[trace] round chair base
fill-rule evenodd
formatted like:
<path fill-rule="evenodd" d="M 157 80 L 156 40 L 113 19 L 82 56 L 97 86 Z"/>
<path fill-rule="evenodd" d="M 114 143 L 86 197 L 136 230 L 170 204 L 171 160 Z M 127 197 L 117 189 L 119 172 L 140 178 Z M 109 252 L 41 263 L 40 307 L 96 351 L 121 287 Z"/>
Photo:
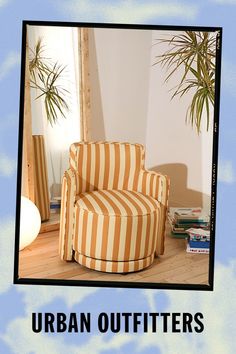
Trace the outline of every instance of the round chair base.
<path fill-rule="evenodd" d="M 77 252 L 75 252 L 74 257 L 75 260 L 80 264 L 88 268 L 95 270 L 104 272 L 117 273 L 126 273 L 138 271 L 148 267 L 149 266 L 153 263 L 154 257 L 154 253 L 151 255 L 145 258 L 137 260 L 127 261 L 111 261 L 101 260 L 85 256 Z"/>

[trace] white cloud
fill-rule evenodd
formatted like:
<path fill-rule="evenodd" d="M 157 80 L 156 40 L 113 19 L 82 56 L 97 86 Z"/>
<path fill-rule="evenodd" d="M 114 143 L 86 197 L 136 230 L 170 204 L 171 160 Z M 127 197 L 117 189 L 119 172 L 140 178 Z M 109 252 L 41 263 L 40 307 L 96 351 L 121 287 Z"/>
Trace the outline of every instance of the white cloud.
<path fill-rule="evenodd" d="M 235 96 L 236 96 L 236 67 L 235 63 L 223 57 L 222 64 L 222 87 L 223 91 L 225 88 L 229 94 Z"/>
<path fill-rule="evenodd" d="M 15 172 L 16 168 L 16 162 L 15 160 L 10 158 L 6 155 L 2 153 L 0 153 L 0 176 L 8 177 L 12 175 Z"/>
<path fill-rule="evenodd" d="M 48 304 L 57 298 L 64 300 L 68 308 L 72 307 L 76 304 L 81 301 L 87 296 L 97 291 L 97 288 L 85 287 L 78 287 L 80 288 L 70 286 L 66 287 L 60 286 L 46 286 L 30 285 L 24 286 L 18 285 L 18 290 L 24 294 L 24 300 L 26 307 L 27 312 L 37 311 L 37 307 L 38 308 L 42 307 Z"/>
<path fill-rule="evenodd" d="M 152 291 L 148 289 L 144 289 L 146 290 L 143 290 L 143 293 L 146 298 L 149 305 L 150 309 L 151 312 L 155 312 L 156 308 L 155 303 L 155 294 L 157 293 L 156 291 Z"/>
<path fill-rule="evenodd" d="M 17 319 L 11 322 L 7 329 L 6 335 L 1 336 L 10 347 L 14 353 L 21 354 L 29 353 L 40 354 L 44 353 L 57 354 L 59 353 L 82 354 L 92 353 L 97 354 L 105 350 L 115 350 L 130 342 L 131 336 L 126 334 L 120 334 L 119 336 L 115 336 L 108 340 L 101 335 L 93 335 L 92 333 L 90 338 L 86 344 L 82 345 L 69 344 L 63 341 L 63 336 L 58 335 L 54 338 L 40 333 L 36 334 L 31 331 L 31 319 L 29 315 L 27 318 Z"/>
<path fill-rule="evenodd" d="M 0 7 L 1 7 L 5 5 L 10 1 L 8 0 L 0 0 Z"/>
<path fill-rule="evenodd" d="M 74 18 L 78 20 L 78 16 L 84 20 L 82 21 L 102 21 L 120 23 L 118 22 L 127 23 L 146 23 L 150 20 L 156 18 L 161 18 L 165 17 L 172 18 L 188 19 L 191 20 L 195 19 L 198 13 L 198 7 L 195 5 L 173 1 L 163 2 L 159 1 L 139 2 L 132 0 L 128 0 L 110 3 L 101 1 L 99 5 L 95 2 L 91 0 L 83 0 L 78 2 L 77 0 L 70 0 L 62 7 Z"/>
<path fill-rule="evenodd" d="M 56 340 L 49 337 L 40 333 L 36 335 L 31 329 L 31 316 L 26 317 L 18 319 L 12 321 L 8 327 L 5 335 L 1 335 L 1 338 L 7 343 L 14 353 L 22 354 L 25 353 L 33 353 L 37 354 L 46 353 L 55 354 L 63 352 L 63 346 L 65 350 L 65 347 L 59 335 Z M 68 351 L 64 351 L 72 354 L 74 352 Z"/>
<path fill-rule="evenodd" d="M 15 238 L 14 229 L 14 221 L 13 217 L 9 217 L 4 220 L 0 220 L 0 257 L 1 261 L 0 280 L 0 293 L 4 292 L 9 288 L 13 281 L 13 271 L 14 249 L 14 242 Z"/>
<path fill-rule="evenodd" d="M 236 302 L 234 301 L 236 285 L 236 259 L 228 265 L 217 264 L 215 271 L 215 288 L 213 292 L 197 291 L 167 291 L 163 292 L 168 296 L 168 306 L 165 312 L 189 312 L 193 314 L 197 312 L 202 312 L 204 316 L 204 323 L 205 329 L 203 333 L 186 335 L 177 333 L 170 333 L 146 334 L 140 337 L 138 345 L 140 350 L 150 346 L 158 346 L 162 354 L 173 354 L 173 349 L 175 354 L 189 353 L 196 354 L 200 352 L 204 353 L 227 354 L 235 353 L 236 349 L 236 342 L 232 343 L 235 335 L 236 325 L 232 314 L 236 313 Z M 150 290 L 154 296 L 158 292 Z M 155 309 L 158 313 L 158 308 Z"/>
<path fill-rule="evenodd" d="M 132 339 L 132 335 L 122 333 L 118 335 L 114 335 L 110 340 L 104 339 L 105 338 L 101 335 L 92 336 L 88 343 L 82 346 L 80 346 L 80 354 L 95 353 L 95 354 L 100 353 L 105 350 L 109 350 L 112 352 L 113 350 L 117 350 L 123 346 L 124 345 L 128 344 Z"/>
<path fill-rule="evenodd" d="M 17 65 L 20 63 L 20 54 L 17 52 L 9 52 L 5 59 L 0 65 L 0 81 Z"/>
<path fill-rule="evenodd" d="M 225 5 L 235 5 L 236 4 L 236 0 L 212 0 L 213 2 Z"/>
<path fill-rule="evenodd" d="M 236 259 L 228 265 L 217 264 L 215 271 L 215 288 L 213 292 L 197 291 L 164 291 L 161 293 L 168 296 L 168 305 L 165 312 L 189 312 L 193 314 L 197 312 L 202 312 L 204 316 L 204 323 L 205 329 L 203 333 L 182 334 L 180 333 L 164 333 L 160 330 L 155 334 L 147 333 L 140 335 L 124 334 L 114 335 L 109 341 L 104 335 L 91 335 L 87 342 L 79 347 L 79 354 L 93 353 L 95 354 L 100 353 L 104 350 L 120 350 L 122 353 L 122 347 L 130 343 L 141 352 L 151 347 L 158 347 L 162 354 L 176 354 L 189 353 L 196 354 L 200 353 L 231 354 L 235 353 L 236 345 L 233 341 L 236 325 L 232 315 L 236 312 L 236 302 L 233 300 L 236 287 Z M 78 353 L 78 345 L 68 343 L 63 341 L 63 336 L 57 335 L 56 337 L 43 334 L 34 334 L 31 330 L 31 311 L 37 311 L 39 307 L 38 300 L 40 301 L 40 294 L 35 298 L 37 292 L 31 294 L 31 304 L 29 308 L 27 304 L 26 317 L 18 318 L 13 320 L 6 329 L 5 335 L 2 337 L 9 345 L 14 352 L 20 354 L 32 352 L 36 354 L 47 353 L 53 354 L 60 353 L 69 353 L 74 354 Z M 147 303 L 152 309 L 154 302 L 156 303 L 154 311 L 159 312 L 158 304 L 155 298 L 160 292 L 159 290 L 145 290 L 144 295 L 147 294 Z M 80 303 L 80 289 L 77 289 L 77 303 Z M 114 297 L 119 292 L 114 289 Z M 46 287 L 46 293 L 51 288 Z"/>
<path fill-rule="evenodd" d="M 231 161 L 227 160 L 228 161 L 220 161 L 218 167 L 218 180 L 222 182 L 228 183 L 229 184 L 234 183 L 235 179 L 233 168 L 233 165 Z"/>

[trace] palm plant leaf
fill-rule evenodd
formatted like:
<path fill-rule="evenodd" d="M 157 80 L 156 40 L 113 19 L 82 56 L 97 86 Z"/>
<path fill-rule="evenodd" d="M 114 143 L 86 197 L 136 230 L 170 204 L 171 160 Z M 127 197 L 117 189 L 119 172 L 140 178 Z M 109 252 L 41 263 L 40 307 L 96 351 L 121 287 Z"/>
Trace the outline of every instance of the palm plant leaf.
<path fill-rule="evenodd" d="M 174 92 L 171 97 L 171 99 L 178 95 L 181 97 L 187 93 L 192 92 L 192 99 L 186 114 L 186 120 L 197 127 L 197 132 L 200 133 L 203 114 L 206 114 L 207 126 L 207 130 L 209 129 L 210 119 L 210 105 L 214 105 L 215 75 L 216 38 L 215 34 L 211 34 L 208 32 L 203 32 L 185 31 L 184 33 L 170 37 L 172 38 L 161 38 L 157 40 L 157 44 L 163 43 L 169 46 L 168 48 L 164 53 L 157 56 L 153 65 L 160 64 L 167 72 L 165 79 L 165 83 L 175 74 L 176 70 L 184 69 L 179 83 L 173 88 Z"/>
<path fill-rule="evenodd" d="M 66 101 L 65 96 L 70 93 L 58 83 L 63 76 L 66 67 L 58 64 L 58 62 L 54 63 L 49 58 L 45 58 L 43 54 L 45 50 L 41 38 L 39 38 L 33 51 L 31 48 L 30 51 L 29 67 L 30 75 L 30 83 L 31 87 L 41 92 L 36 98 L 37 99 L 43 98 L 46 115 L 48 122 L 53 126 L 57 121 L 60 116 L 66 118 L 66 113 L 64 113 L 70 109 Z"/>

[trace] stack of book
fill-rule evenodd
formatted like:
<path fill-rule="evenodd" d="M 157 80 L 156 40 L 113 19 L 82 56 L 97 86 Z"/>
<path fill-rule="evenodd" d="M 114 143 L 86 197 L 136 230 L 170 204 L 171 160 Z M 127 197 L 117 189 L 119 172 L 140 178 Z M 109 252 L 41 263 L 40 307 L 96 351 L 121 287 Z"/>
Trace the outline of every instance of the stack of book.
<path fill-rule="evenodd" d="M 208 254 L 209 253 L 210 245 L 210 230 L 206 230 L 194 228 L 191 228 L 187 230 L 189 237 L 188 235 L 187 244 L 187 252 L 194 253 L 204 253 Z"/>
<path fill-rule="evenodd" d="M 171 227 L 171 232 L 172 236 L 179 238 L 185 238 L 189 235 L 187 231 L 188 229 L 192 228 L 205 230 L 209 230 L 209 216 L 205 214 L 204 215 L 202 208 L 170 208 L 169 211 L 168 216 Z"/>
<path fill-rule="evenodd" d="M 53 198 L 50 202 L 50 213 L 53 214 L 57 214 L 57 213 L 59 214 L 60 213 L 61 203 L 61 197 L 57 197 Z"/>

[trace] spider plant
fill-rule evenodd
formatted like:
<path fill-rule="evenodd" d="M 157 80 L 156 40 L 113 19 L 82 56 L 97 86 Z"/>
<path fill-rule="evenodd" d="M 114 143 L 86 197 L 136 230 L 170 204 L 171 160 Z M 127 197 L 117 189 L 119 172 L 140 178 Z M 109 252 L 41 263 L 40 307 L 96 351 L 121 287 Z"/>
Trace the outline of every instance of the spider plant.
<path fill-rule="evenodd" d="M 45 57 L 44 55 L 45 47 L 42 43 L 42 39 L 40 37 L 35 46 L 34 50 L 30 49 L 29 62 L 30 79 L 31 87 L 40 91 L 40 94 L 35 98 L 38 99 L 43 98 L 46 115 L 48 120 L 51 125 L 56 124 L 59 116 L 67 117 L 65 113 L 69 108 L 65 98 L 68 92 L 65 88 L 61 87 L 58 82 L 63 77 L 63 73 L 66 68 L 56 63 L 52 63 L 51 59 Z"/>
<path fill-rule="evenodd" d="M 181 97 L 190 91 L 192 95 L 192 99 L 186 114 L 186 121 L 190 121 L 192 125 L 195 125 L 199 134 L 201 130 L 202 117 L 206 114 L 206 126 L 208 132 L 210 121 L 210 107 L 214 105 L 215 77 L 216 36 L 215 33 L 186 31 L 181 34 L 175 35 L 170 38 L 159 38 L 157 43 L 165 43 L 169 47 L 163 54 L 156 56 L 156 61 L 153 65 L 160 64 L 167 70 L 166 82 L 175 74 L 176 70 L 182 70 L 182 76 L 180 82 L 171 90 L 174 90 L 171 99 L 179 95 Z"/>

